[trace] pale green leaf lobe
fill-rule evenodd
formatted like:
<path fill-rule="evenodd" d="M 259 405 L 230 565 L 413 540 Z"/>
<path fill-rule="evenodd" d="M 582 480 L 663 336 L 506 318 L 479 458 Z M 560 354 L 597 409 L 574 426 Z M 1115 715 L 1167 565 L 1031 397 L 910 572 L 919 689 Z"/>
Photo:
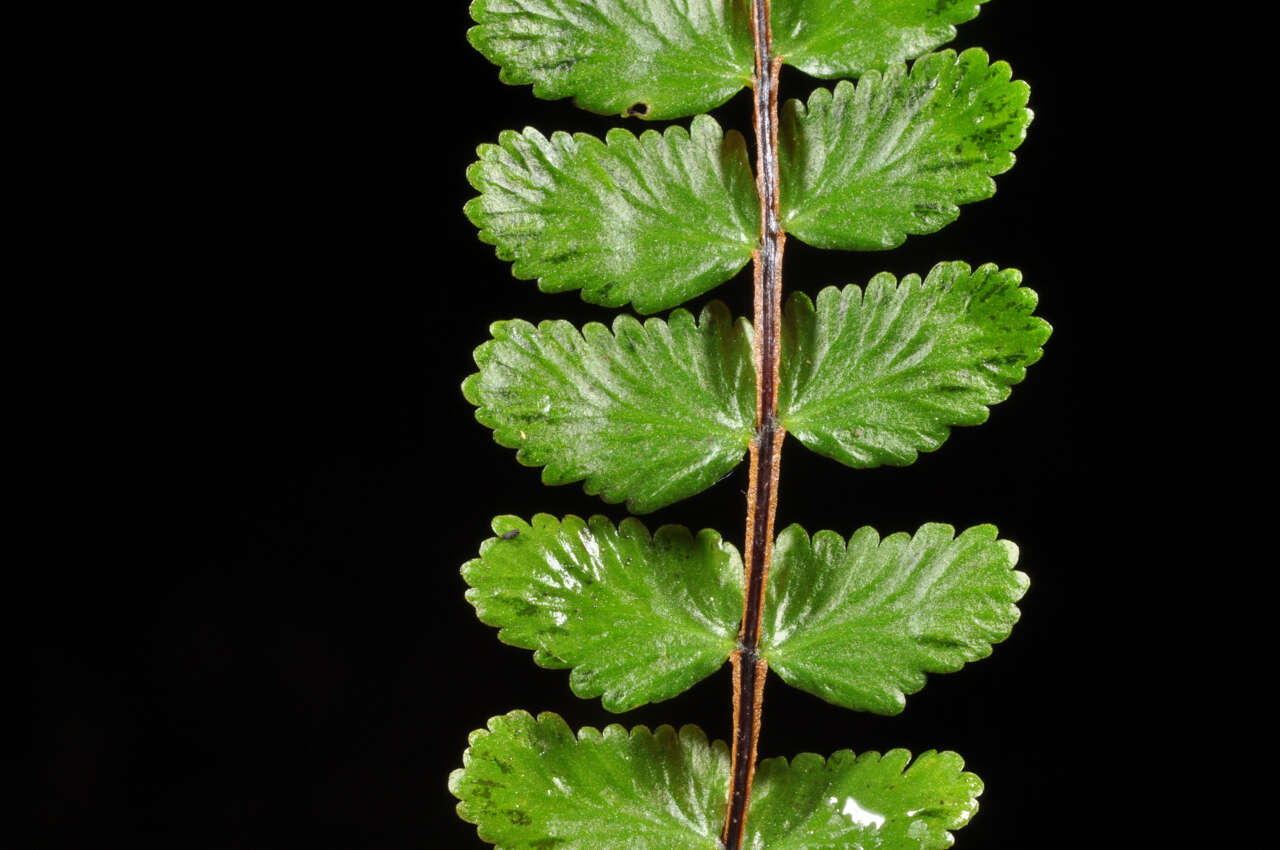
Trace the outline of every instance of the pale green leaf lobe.
<path fill-rule="evenodd" d="M 597 113 L 663 120 L 687 116 L 719 106 L 751 81 L 753 58 L 745 0 L 474 0 L 470 12 L 477 25 L 468 31 L 468 41 L 500 69 L 500 80 L 511 85 L 532 84 L 535 96 L 546 99 L 572 97 L 578 106 Z"/>
<path fill-rule="evenodd" d="M 914 463 L 920 451 L 934 451 L 946 440 L 952 426 L 979 424 L 987 420 L 990 406 L 1007 399 L 1011 387 L 1024 379 L 1028 367 L 1038 361 L 1052 328 L 1033 314 L 1038 301 L 1034 292 L 1021 286 L 1021 272 L 988 264 L 973 270 L 962 261 L 937 264 L 924 280 L 910 274 L 900 282 L 887 272 L 877 275 L 865 287 L 825 288 L 814 303 L 803 293 L 793 293 L 784 310 L 778 417 L 788 431 L 812 450 L 857 468 Z"/>
<path fill-rule="evenodd" d="M 480 240 L 496 246 L 499 258 L 513 262 L 512 273 L 519 279 L 535 279 L 545 292 L 580 289 L 583 300 L 607 306 L 631 305 L 645 314 L 674 307 L 730 279 L 749 261 L 759 234 L 758 199 L 743 137 L 735 131 L 725 133 L 711 117 L 697 116 L 688 131 L 679 126 L 635 135 L 621 129 L 610 130 L 604 142 L 590 135 L 555 133 L 548 139 L 535 129 L 501 134 L 498 144 L 479 147 L 479 160 L 467 171 L 470 182 L 482 194 L 465 205 L 466 214 L 480 230 Z"/>
<path fill-rule="evenodd" d="M 586 491 L 611 503 L 626 501 L 630 511 L 642 515 L 711 487 L 742 460 L 753 432 L 755 391 L 750 327 L 744 320 L 733 321 L 723 303 L 711 302 L 697 321 L 684 309 L 673 312 L 668 321 L 618 316 L 611 329 L 593 322 L 578 330 L 566 321 L 545 321 L 536 327 L 519 319 L 492 325 L 493 339 L 478 348 L 474 356 L 480 371 L 463 382 L 464 396 L 477 407 L 476 419 L 493 429 L 496 442 L 518 450 L 517 459 L 526 466 L 543 466 L 543 482 L 554 485 L 583 480 Z"/>
<path fill-rule="evenodd" d="M 1005 639 L 1020 616 L 1016 604 L 1028 587 L 1027 575 L 1015 570 L 1019 550 L 1011 542 L 998 539 L 994 525 L 975 526 L 957 536 L 951 526 L 930 522 L 911 535 L 900 533 L 881 539 L 872 528 L 863 527 L 846 542 L 835 532 L 821 531 L 811 539 L 799 525 L 790 526 L 778 537 L 766 600 L 761 653 L 782 680 L 840 706 L 882 714 L 898 714 L 905 705 L 905 696 L 923 688 L 927 673 L 952 672 L 991 653 L 993 644 Z"/>
<path fill-rule="evenodd" d="M 616 724 L 599 731 L 588 726 L 575 736 L 559 716 L 545 712 L 536 719 L 522 710 L 490 719 L 488 728 L 473 733 L 460 770 L 453 771 L 449 784 L 462 819 L 476 825 L 480 839 L 509 850 L 720 850 L 718 835 L 728 786 L 729 749 L 721 742 L 710 745 L 701 730 L 687 725 L 678 732 L 666 725 L 652 732 L 641 725 L 629 732 Z"/>
<path fill-rule="evenodd" d="M 959 217 L 959 205 L 989 198 L 995 191 L 994 177 L 1014 165 L 1013 151 L 1023 140 L 1033 114 L 1026 106 L 1030 90 L 1024 82 L 1011 80 L 1010 66 L 1003 62 L 989 63 L 984 51 L 971 48 L 957 56 L 952 50 L 921 57 L 908 69 L 901 64 L 864 75 L 857 84 L 842 80 L 833 90 L 815 89 L 807 103 L 790 100 L 781 113 L 779 148 L 782 226 L 788 233 L 815 247 L 854 250 L 883 250 L 899 246 L 909 235 L 935 232 Z"/>
<path fill-rule="evenodd" d="M 868 71 L 884 70 L 886 66 L 915 58 L 952 40 L 956 34 L 955 25 L 975 19 L 984 0 L 772 0 L 771 4 L 775 51 L 790 64 L 814 76 L 824 78 L 857 77 Z"/>
<path fill-rule="evenodd" d="M 682 526 L 662 526 L 652 536 L 640 521 L 629 517 L 616 527 L 604 516 L 557 518 L 541 513 L 528 522 L 508 515 L 494 520 L 495 537 L 482 544 L 479 557 L 463 566 L 462 573 L 471 588 L 466 594 L 483 622 L 499 628 L 502 642 L 534 650 L 536 663 L 554 669 L 573 668 L 570 681 L 573 692 L 582 698 L 602 697 L 606 709 L 617 712 L 676 696 L 719 668 L 734 649 L 743 603 L 743 569 L 739 552 L 713 531 L 705 530 L 695 536 Z"/>
<path fill-rule="evenodd" d="M 756 774 L 745 850 L 944 850 L 954 844 L 951 831 L 967 824 L 977 810 L 983 784 L 976 775 L 963 771 L 963 759 L 954 752 L 925 751 L 911 761 L 910 752 L 897 748 L 886 753 L 839 751 L 826 760 L 815 754 L 801 754 L 789 763 L 780 758 L 762 760 Z"/>

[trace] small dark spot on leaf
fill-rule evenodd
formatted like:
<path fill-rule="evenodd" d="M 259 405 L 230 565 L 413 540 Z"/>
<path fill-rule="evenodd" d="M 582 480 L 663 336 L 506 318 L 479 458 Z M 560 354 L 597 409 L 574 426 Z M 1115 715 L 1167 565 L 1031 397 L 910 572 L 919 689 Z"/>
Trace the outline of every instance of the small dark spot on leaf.
<path fill-rule="evenodd" d="M 647 116 L 650 110 L 649 105 L 643 102 L 638 102 L 633 104 L 626 110 L 625 115 L 629 117 L 636 116 L 642 117 Z"/>
<path fill-rule="evenodd" d="M 501 539 L 506 540 L 510 540 L 514 539 L 519 536 L 521 532 L 518 530 L 511 530 L 506 532 L 501 535 Z"/>

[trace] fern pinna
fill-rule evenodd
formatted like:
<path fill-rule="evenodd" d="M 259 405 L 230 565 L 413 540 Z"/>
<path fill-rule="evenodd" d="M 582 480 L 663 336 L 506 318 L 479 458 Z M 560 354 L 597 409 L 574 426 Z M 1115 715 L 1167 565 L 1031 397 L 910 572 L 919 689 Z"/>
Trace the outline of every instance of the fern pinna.
<path fill-rule="evenodd" d="M 734 689 L 732 742 L 709 742 L 696 726 L 571 731 L 558 715 L 511 712 L 476 732 L 449 787 L 482 839 L 507 850 L 782 850 L 786 848 L 944 848 L 974 813 L 981 783 L 953 752 L 849 752 L 756 761 L 766 670 L 832 704 L 895 715 L 926 678 L 986 656 L 1012 629 L 1028 579 L 1015 568 L 1019 550 L 988 524 L 962 530 L 930 522 L 912 533 L 774 531 L 781 446 L 786 435 L 848 466 L 906 465 L 942 444 L 952 426 L 980 424 L 1038 358 L 1050 331 L 1017 270 L 944 261 L 922 276 L 879 274 L 866 283 L 782 298 L 782 260 L 788 236 L 824 249 L 885 250 L 954 221 L 959 205 L 991 197 L 1031 119 L 1027 86 L 979 49 L 933 52 L 980 11 L 977 0 L 474 0 L 470 42 L 501 69 L 501 79 L 593 111 L 649 120 L 693 118 L 688 126 L 594 136 L 509 131 L 482 148 L 467 177 L 478 192 L 465 212 L 516 274 L 550 292 L 578 290 L 587 302 L 649 314 L 672 309 L 754 266 L 754 320 L 749 323 L 713 300 L 697 316 L 678 308 L 665 319 L 619 316 L 611 325 L 498 321 L 462 390 L 494 437 L 553 485 L 581 481 L 588 493 L 642 515 L 705 490 L 747 457 L 750 473 L 743 549 L 713 531 L 571 516 L 500 517 L 464 574 L 478 617 L 545 667 L 570 669 L 573 692 L 617 713 L 675 696 L 730 662 Z M 747 86 L 754 91 L 754 174 L 745 138 L 704 114 Z M 777 80 L 783 63 L 837 84 L 780 105 Z"/>

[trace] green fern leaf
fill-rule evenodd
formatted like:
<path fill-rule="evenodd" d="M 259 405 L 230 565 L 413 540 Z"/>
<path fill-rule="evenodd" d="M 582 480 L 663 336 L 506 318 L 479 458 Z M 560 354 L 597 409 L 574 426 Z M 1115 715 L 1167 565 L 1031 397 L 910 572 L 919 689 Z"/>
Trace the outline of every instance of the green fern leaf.
<path fill-rule="evenodd" d="M 719 668 L 736 648 L 736 636 L 743 607 L 743 566 L 738 551 L 713 531 L 705 530 L 694 536 L 682 526 L 662 526 L 653 536 L 634 518 L 625 519 L 617 529 L 602 515 L 586 521 L 572 515 L 561 521 L 542 513 L 528 523 L 511 516 L 495 518 L 492 529 L 501 536 L 485 541 L 477 558 L 464 565 L 462 574 L 472 589 L 466 593 L 482 621 L 499 629 L 502 642 L 534 650 L 536 663 L 553 669 L 573 668 L 570 683 L 574 693 L 583 698 L 602 696 L 604 708 L 617 713 L 678 695 Z"/>
<path fill-rule="evenodd" d="M 861 528 L 846 543 L 836 532 L 820 531 L 811 541 L 801 526 L 791 525 L 778 537 L 766 600 L 761 651 L 772 669 L 788 683 L 843 707 L 890 715 L 903 711 L 906 696 L 923 688 L 927 673 L 951 672 L 991 653 L 992 645 L 1006 638 L 1020 615 L 1016 606 L 1029 584 L 1026 575 L 1014 570 L 1019 551 L 1011 542 L 997 539 L 995 526 L 976 526 L 957 536 L 949 525 L 925 524 L 913 535 L 895 534 L 881 540 L 872 528 Z"/>
<path fill-rule="evenodd" d="M 1004 400 L 1039 356 L 1052 328 L 1033 314 L 1038 299 L 1033 291 L 1020 287 L 1021 273 L 985 265 L 972 272 L 964 262 L 935 265 L 925 280 L 910 274 L 899 283 L 887 272 L 874 277 L 863 292 L 858 286 L 823 289 L 815 304 L 799 292 L 790 297 L 783 317 L 783 350 L 779 389 L 779 418 L 786 429 L 812 450 L 854 467 L 911 464 L 920 452 L 938 449 L 954 425 L 975 425 L 986 421 L 989 406 Z"/>
<path fill-rule="evenodd" d="M 573 98 L 576 105 L 594 112 L 654 119 L 671 119 L 706 111 L 724 102 L 752 80 L 753 54 L 746 0 L 474 0 L 470 13 L 478 25 L 467 32 L 470 43 L 501 70 L 500 79 L 511 85 L 532 84 L 535 96 L 547 99 Z"/>
<path fill-rule="evenodd" d="M 479 147 L 479 160 L 467 171 L 471 184 L 483 194 L 467 203 L 466 210 L 484 242 L 496 245 L 499 258 L 514 262 L 515 277 L 536 280 L 545 292 L 581 289 L 585 301 L 613 307 L 631 303 L 643 314 L 675 307 L 733 277 L 750 259 L 759 235 L 758 199 L 743 137 L 734 130 L 726 134 L 709 116 L 697 116 L 688 132 L 679 126 L 635 136 L 620 128 L 608 132 L 605 142 L 585 134 L 554 133 L 549 140 L 533 129 L 502 134 L 499 144 Z"/>
<path fill-rule="evenodd" d="M 598 323 L 587 324 L 580 332 L 566 321 L 546 321 L 537 326 L 518 320 L 494 323 L 493 338 L 474 353 L 480 371 L 463 382 L 464 396 L 478 408 L 476 419 L 493 429 L 496 442 L 519 450 L 517 459 L 527 466 L 544 466 L 543 482 L 553 485 L 585 480 L 585 491 L 613 504 L 625 500 L 631 513 L 645 514 L 706 489 L 735 467 L 744 455 L 754 431 L 755 384 L 750 325 L 743 320 L 732 321 L 724 304 L 715 301 L 705 307 L 697 325 L 689 311 L 675 310 L 667 321 L 619 316 L 611 330 Z"/>
<path fill-rule="evenodd" d="M 487 729 L 472 733 L 463 768 L 450 775 L 450 790 L 459 800 L 459 817 L 476 825 L 480 838 L 507 850 L 721 850 L 719 838 L 728 790 L 729 750 L 721 741 L 709 746 L 702 730 L 685 725 L 678 734 L 668 725 L 651 732 L 641 725 L 629 732 L 615 724 L 602 731 L 584 727 L 576 737 L 558 715 L 544 712 L 536 720 L 526 712 L 517 711 L 490 719 Z"/>
<path fill-rule="evenodd" d="M 857 77 L 870 70 L 882 70 L 889 64 L 912 59 L 953 39 L 956 34 L 955 25 L 977 17 L 982 0 L 773 0 L 771 16 L 775 50 L 788 63 L 814 76 L 825 78 Z"/>
<path fill-rule="evenodd" d="M 933 233 L 958 218 L 960 204 L 986 199 L 996 192 L 992 177 L 1009 169 L 1033 115 L 1026 107 L 1030 89 L 1023 81 L 1012 81 L 1010 67 L 1002 61 L 989 65 L 986 52 L 973 48 L 958 55 L 949 50 L 918 59 L 909 70 L 898 64 L 881 73 L 869 72 L 855 85 L 843 80 L 833 91 L 817 89 L 806 104 L 789 100 L 781 116 L 779 152 L 782 226 L 795 237 L 816 247 L 861 250 L 889 249 L 900 245 L 908 234 Z"/>
<path fill-rule="evenodd" d="M 730 753 L 723 741 L 712 742 L 695 726 L 627 729 L 614 724 L 601 731 L 586 727 L 575 736 L 559 715 L 516 712 L 490 719 L 488 728 L 473 733 L 461 768 L 451 775 L 449 784 L 463 819 L 476 825 L 480 839 L 511 850 L 719 850 L 729 782 Z M 761 761 L 755 777 L 753 798 L 742 845 L 745 850 L 941 850 L 952 845 L 951 830 L 964 826 L 975 812 L 982 784 L 955 753 L 927 751 L 913 761 L 905 750 L 855 755 L 846 749 L 825 760 L 812 754 Z"/>
<path fill-rule="evenodd" d="M 855 850 L 860 847 L 881 850 L 942 850 L 954 844 L 950 831 L 965 826 L 976 811 L 983 784 L 976 775 L 963 771 L 963 761 L 957 753 L 925 751 L 912 762 L 908 751 L 897 749 L 884 753 L 839 751 L 826 760 L 814 754 L 799 755 L 789 765 L 784 758 L 762 760 L 756 775 L 743 850 Z"/>

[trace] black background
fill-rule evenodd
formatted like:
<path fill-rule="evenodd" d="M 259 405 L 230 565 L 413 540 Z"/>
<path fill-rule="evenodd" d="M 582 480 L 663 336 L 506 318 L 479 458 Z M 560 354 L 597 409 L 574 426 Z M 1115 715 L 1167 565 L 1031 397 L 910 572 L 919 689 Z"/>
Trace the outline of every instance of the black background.
<path fill-rule="evenodd" d="M 730 735 L 728 668 L 678 698 L 617 717 L 569 693 L 566 673 L 542 670 L 475 619 L 458 573 L 499 513 L 626 514 L 571 487 L 547 488 L 475 421 L 458 388 L 491 321 L 512 317 L 609 321 L 614 312 L 514 280 L 461 214 L 474 146 L 522 125 L 600 133 L 620 123 L 498 83 L 496 70 L 465 44 L 465 4 L 429 13 L 248 12 L 242 17 L 172 19 L 164 47 L 121 59 L 105 139 L 120 155 L 109 182 L 129 221 L 104 220 L 126 271 L 98 352 L 83 365 L 81 414 L 103 424 L 90 433 L 66 426 L 84 461 L 54 474 L 50 493 L 85 518 L 39 576 L 43 624 L 34 630 L 35 846 L 54 848 L 482 848 L 471 827 L 456 819 L 446 783 L 472 729 L 513 708 L 558 711 L 573 725 L 697 723 L 718 739 Z M 954 47 L 981 45 L 1031 83 L 1036 120 L 994 199 L 964 207 L 957 223 L 887 254 L 822 252 L 792 240 L 785 259 L 788 290 L 865 281 L 873 272 L 922 273 L 942 259 L 1020 267 L 1055 330 L 1042 360 L 982 427 L 956 430 L 943 448 L 908 468 L 853 471 L 787 442 L 777 523 L 849 532 L 867 523 L 887 533 L 941 520 L 960 527 L 991 521 L 1019 545 L 1032 585 L 1013 636 L 984 661 L 936 678 L 895 719 L 849 713 L 769 678 L 761 747 L 763 757 L 842 749 L 956 749 L 988 784 L 980 815 L 958 836 L 959 846 L 988 850 L 1079 845 L 1087 827 L 1068 815 L 1090 760 L 1096 713 L 1119 642 L 1089 587 L 1112 556 L 1096 532 L 1110 522 L 1091 414 L 1113 379 L 1097 349 L 1109 331 L 1084 307 L 1106 277 L 1078 248 L 1100 225 L 1092 193 L 1096 147 L 1072 34 L 1036 3 L 997 2 L 961 30 Z M 645 519 L 718 529 L 740 539 L 746 465 L 714 488 Z M 716 298 L 749 315 L 749 270 L 688 307 Z M 715 114 L 725 126 L 749 128 L 750 101 L 744 92 Z M 806 96 L 816 82 L 787 69 L 783 96 Z"/>

